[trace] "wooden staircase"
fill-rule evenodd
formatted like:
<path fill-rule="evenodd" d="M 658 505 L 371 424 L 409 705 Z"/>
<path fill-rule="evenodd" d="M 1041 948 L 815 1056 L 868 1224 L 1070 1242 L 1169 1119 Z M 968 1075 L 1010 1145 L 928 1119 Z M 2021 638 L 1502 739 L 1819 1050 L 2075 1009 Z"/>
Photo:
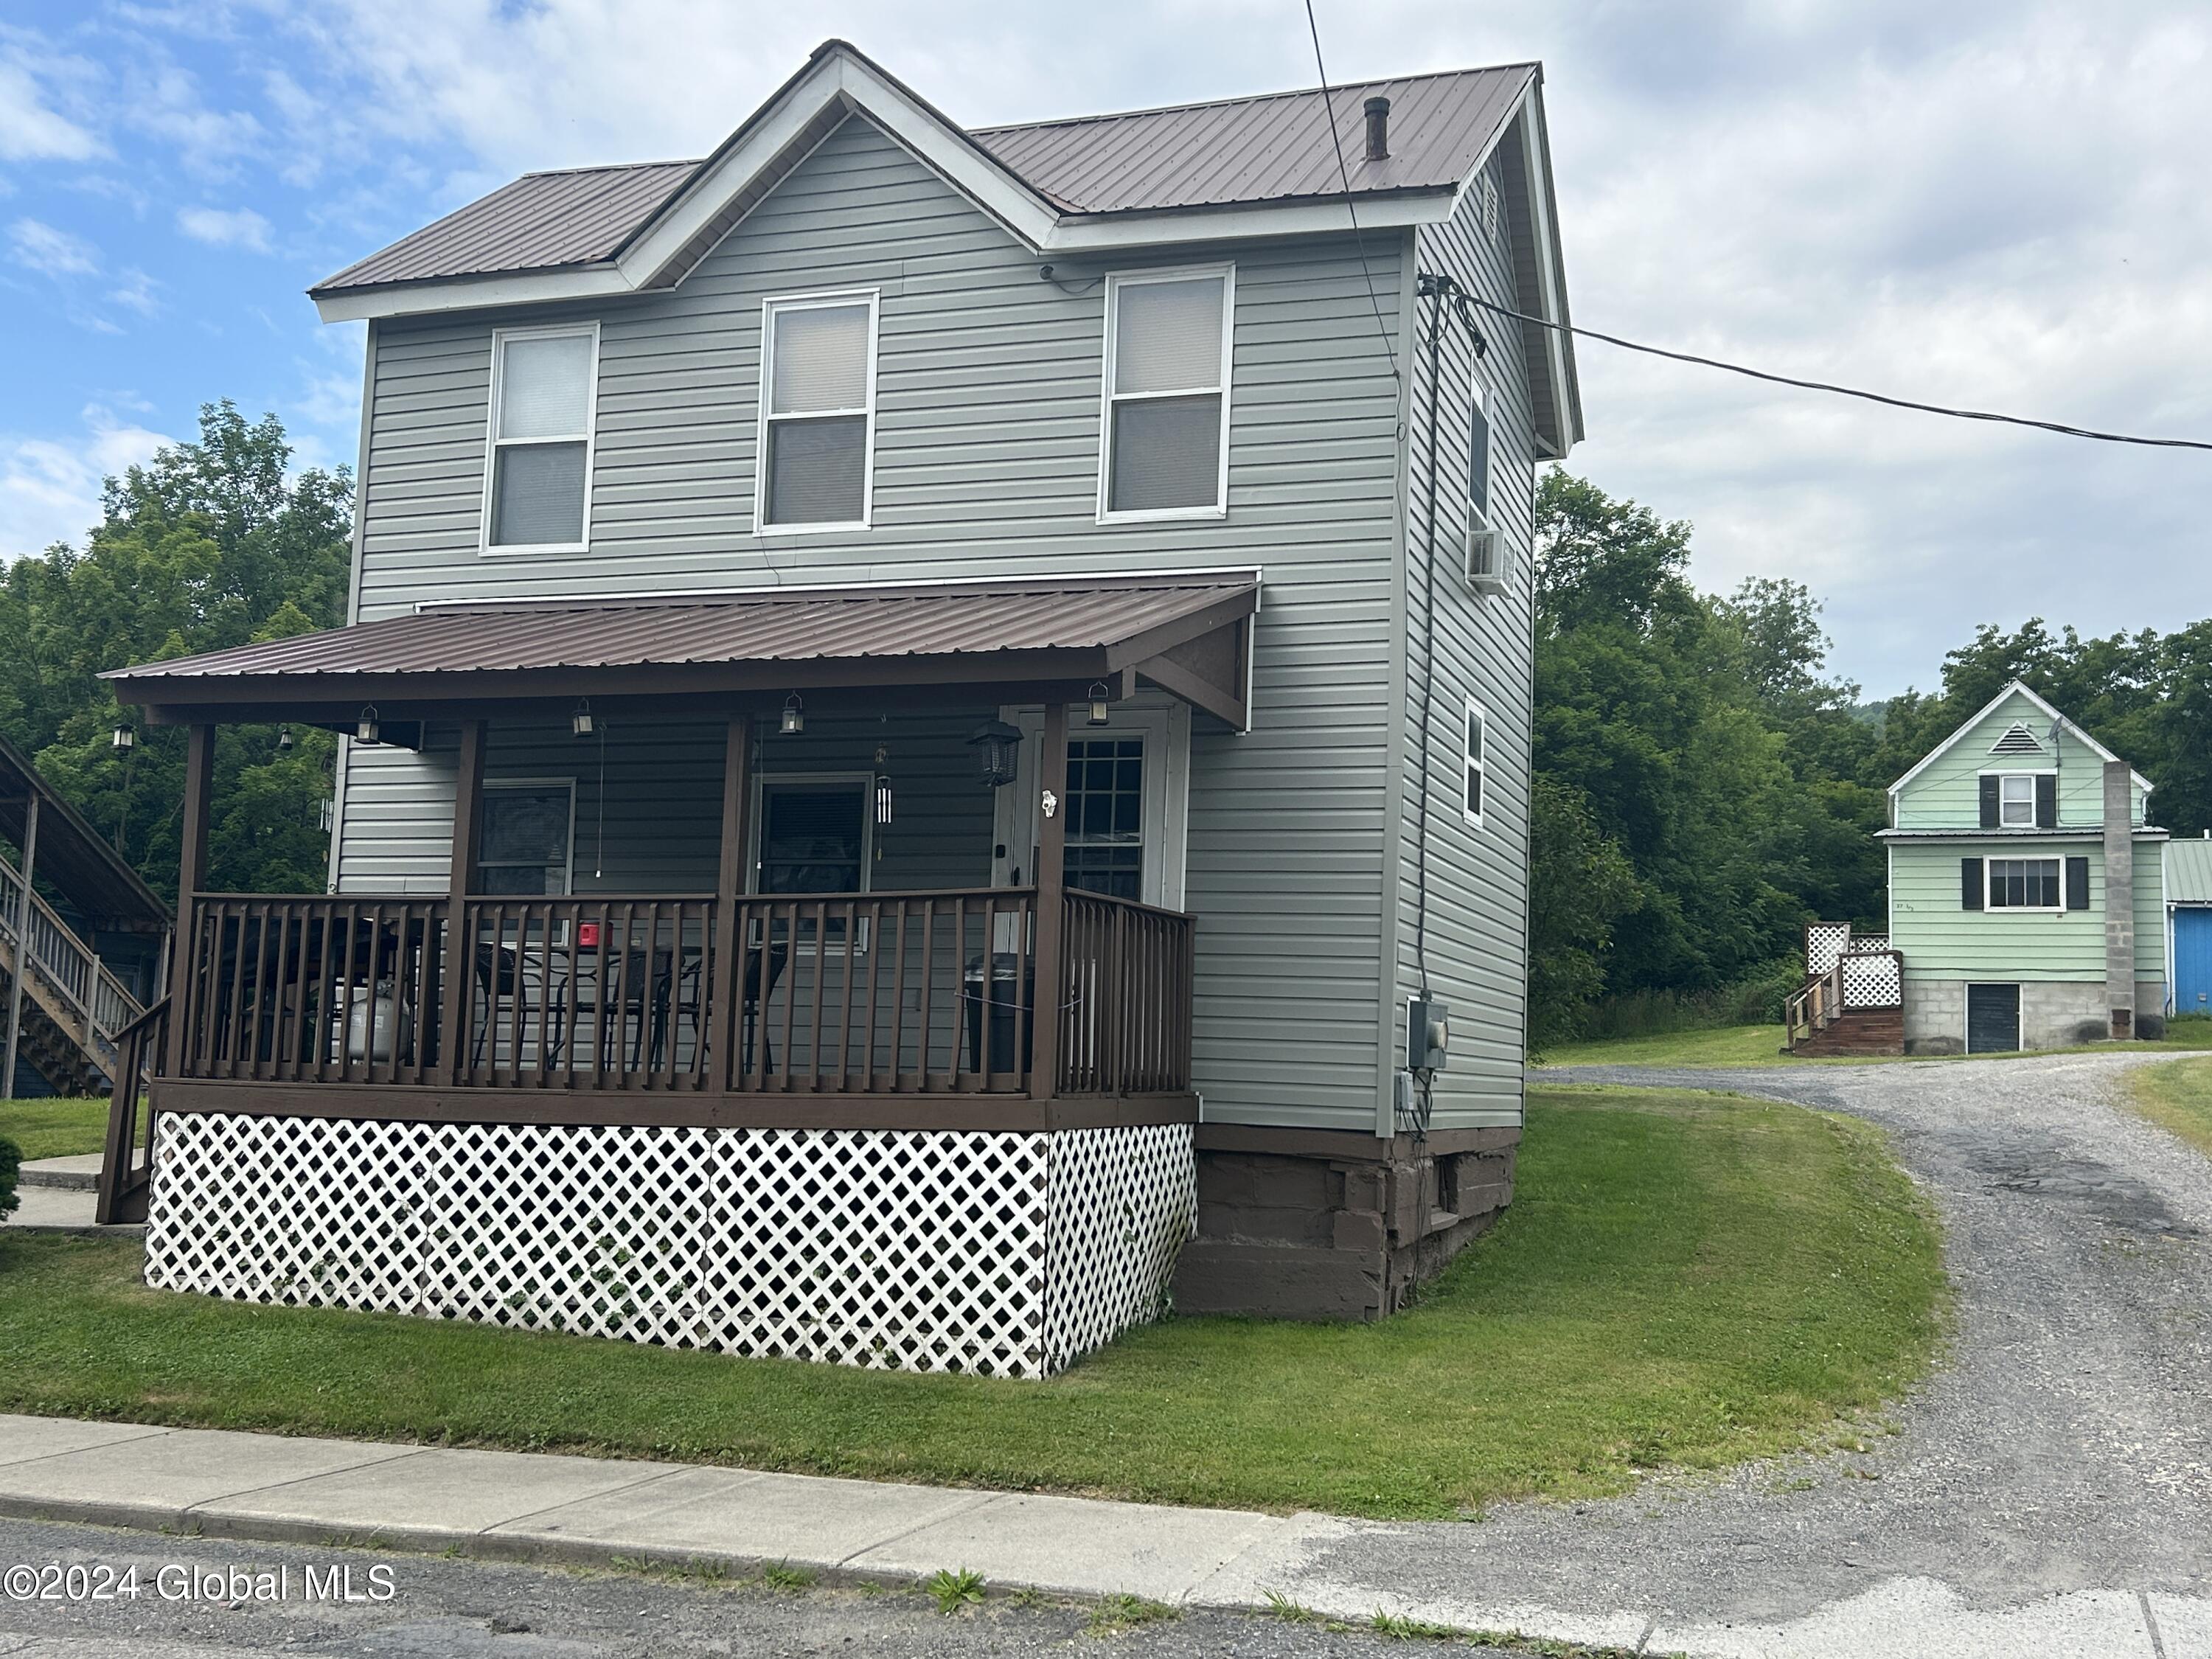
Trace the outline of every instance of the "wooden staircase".
<path fill-rule="evenodd" d="M 1789 1000 L 1785 1018 L 1789 1052 L 1802 1057 L 1899 1054 L 1904 1052 L 1901 953 L 1891 950 L 1887 937 L 1853 936 L 1849 924 L 1813 924 L 1806 929 L 1807 983 Z"/>
<path fill-rule="evenodd" d="M 97 957 L 33 891 L 23 939 L 16 934 L 24 884 L 16 867 L 0 858 L 0 1046 L 4 1046 L 7 1006 L 20 972 L 23 988 L 21 1056 L 60 1095 L 82 1095 L 107 1092 L 118 1059 L 115 1036 L 145 1012 L 137 999 L 102 967 Z M 0 1079 L 0 1097 L 11 1091 L 13 1079 Z"/>

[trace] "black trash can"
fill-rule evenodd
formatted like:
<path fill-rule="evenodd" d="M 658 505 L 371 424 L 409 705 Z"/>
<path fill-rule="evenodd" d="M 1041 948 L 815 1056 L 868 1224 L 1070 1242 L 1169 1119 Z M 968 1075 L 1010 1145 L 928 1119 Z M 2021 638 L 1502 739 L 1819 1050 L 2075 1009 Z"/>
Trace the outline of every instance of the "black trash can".
<path fill-rule="evenodd" d="M 1027 1069 L 1030 1054 L 1031 1020 L 1026 1010 L 1034 1007 L 1034 970 L 1026 969 L 1021 952 L 1000 951 L 991 954 L 987 977 L 984 956 L 978 954 L 967 961 L 963 978 L 969 1067 L 971 1072 L 1004 1073 Z M 988 1014 L 988 1054 L 986 1066 L 985 1036 L 987 1008 Z"/>

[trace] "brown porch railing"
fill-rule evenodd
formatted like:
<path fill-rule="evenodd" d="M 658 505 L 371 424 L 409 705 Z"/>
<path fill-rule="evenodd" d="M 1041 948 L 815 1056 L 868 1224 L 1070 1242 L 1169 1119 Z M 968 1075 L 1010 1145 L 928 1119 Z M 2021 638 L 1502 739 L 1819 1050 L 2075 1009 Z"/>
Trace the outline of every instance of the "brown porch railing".
<path fill-rule="evenodd" d="M 95 1206 L 95 1221 L 101 1224 L 145 1220 L 154 1152 L 155 1130 L 150 1109 L 146 1106 L 145 1083 L 164 1073 L 171 1000 L 164 997 L 112 1034 L 117 1053 L 111 1091 L 110 1114 Z"/>
<path fill-rule="evenodd" d="M 1189 1089 L 1194 939 L 1191 917 L 1181 913 L 1091 892 L 1072 891 L 1066 895 L 1058 1091 L 1063 1095 L 1176 1093 Z"/>
<path fill-rule="evenodd" d="M 198 896 L 193 902 L 184 973 L 174 988 L 175 1016 L 182 1024 L 175 1074 L 185 1079 L 301 1082 L 420 1083 L 436 1080 L 437 988 L 448 907 L 444 898 L 226 895 Z"/>
<path fill-rule="evenodd" d="M 735 937 L 744 960 L 744 992 L 735 1018 L 737 1063 L 730 1086 L 738 1092 L 884 1093 L 1028 1092 L 1035 990 L 1033 890 L 973 889 L 919 893 L 747 897 L 739 902 Z"/>

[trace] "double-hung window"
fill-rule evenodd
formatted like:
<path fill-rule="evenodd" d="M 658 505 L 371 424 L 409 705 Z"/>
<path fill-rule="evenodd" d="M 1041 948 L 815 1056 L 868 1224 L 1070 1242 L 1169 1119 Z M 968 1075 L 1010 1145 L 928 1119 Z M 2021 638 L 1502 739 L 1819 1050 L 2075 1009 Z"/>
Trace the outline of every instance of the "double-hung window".
<path fill-rule="evenodd" d="M 1462 811 L 1468 822 L 1478 827 L 1482 824 L 1486 780 L 1486 714 L 1480 705 L 1469 699 L 1467 705 L 1465 735 L 1465 789 Z"/>
<path fill-rule="evenodd" d="M 580 550 L 588 544 L 589 501 L 599 333 L 595 324 L 575 326 L 495 331 L 483 545 L 496 551 Z"/>
<path fill-rule="evenodd" d="M 1999 781 L 1999 821 L 2002 828 L 2033 828 L 2036 823 L 2036 776 L 2031 774 L 2007 774 L 2001 775 Z"/>
<path fill-rule="evenodd" d="M 1226 511 L 1227 435 L 1233 316 L 1233 268 L 1114 274 L 1108 280 L 1100 513 L 1101 519 L 1220 516 Z"/>
<path fill-rule="evenodd" d="M 762 398 L 756 527 L 760 532 L 865 527 L 870 523 L 878 296 L 872 291 L 769 300 L 764 303 Z"/>
<path fill-rule="evenodd" d="M 2043 859 L 1991 859 L 1988 860 L 1987 907 L 1992 908 L 2057 909 L 2062 908 L 2061 866 L 2057 858 Z"/>
<path fill-rule="evenodd" d="M 1489 522 L 1489 488 L 1491 433 L 1486 408 L 1486 395 L 1478 357 L 1474 369 L 1470 400 L 1470 427 L 1468 480 L 1469 522 L 1472 528 L 1486 528 Z"/>

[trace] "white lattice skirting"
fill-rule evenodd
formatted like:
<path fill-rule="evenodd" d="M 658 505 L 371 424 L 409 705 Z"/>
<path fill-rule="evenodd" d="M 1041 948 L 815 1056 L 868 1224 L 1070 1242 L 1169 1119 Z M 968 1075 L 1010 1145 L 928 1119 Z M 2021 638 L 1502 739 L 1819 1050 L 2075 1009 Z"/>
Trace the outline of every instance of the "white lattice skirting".
<path fill-rule="evenodd" d="M 146 1242 L 149 1285 L 249 1301 L 369 1309 L 871 1367 L 1045 1376 L 1160 1310 L 1179 1249 L 1195 1226 L 1193 1130 L 1184 1124 L 1038 1133 L 455 1125 L 184 1113 L 161 1119 Z"/>

